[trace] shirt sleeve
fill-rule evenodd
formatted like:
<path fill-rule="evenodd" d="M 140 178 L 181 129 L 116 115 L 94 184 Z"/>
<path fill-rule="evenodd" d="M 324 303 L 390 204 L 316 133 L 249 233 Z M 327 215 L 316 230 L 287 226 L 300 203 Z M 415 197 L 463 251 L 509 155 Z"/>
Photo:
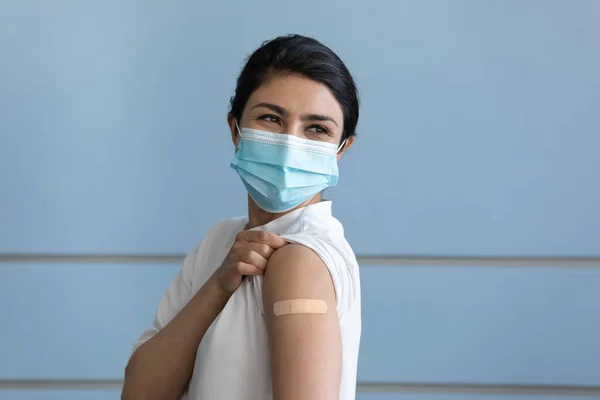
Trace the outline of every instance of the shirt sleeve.
<path fill-rule="evenodd" d="M 192 279 L 198 251 L 200 246 L 198 246 L 190 253 L 187 256 L 180 271 L 170 283 L 160 302 L 153 322 L 151 326 L 143 332 L 139 339 L 135 343 L 133 347 L 133 351 L 137 350 L 142 344 L 151 338 L 170 322 L 189 301 L 192 295 Z"/>

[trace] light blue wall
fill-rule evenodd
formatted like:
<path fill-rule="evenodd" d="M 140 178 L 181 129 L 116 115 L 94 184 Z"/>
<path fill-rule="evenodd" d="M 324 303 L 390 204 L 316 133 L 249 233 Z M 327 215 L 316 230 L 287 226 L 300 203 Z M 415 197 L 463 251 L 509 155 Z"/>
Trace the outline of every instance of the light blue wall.
<path fill-rule="evenodd" d="M 600 1 L 510 0 L 316 1 L 196 1 L 0 1 L 0 255 L 78 254 L 117 255 L 183 254 L 192 248 L 215 220 L 245 213 L 245 190 L 228 166 L 232 151 L 225 119 L 236 78 L 246 56 L 265 39 L 291 32 L 313 35 L 338 52 L 354 74 L 363 97 L 358 141 L 342 161 L 340 185 L 328 193 L 358 256 L 481 257 L 508 259 L 507 265 L 456 266 L 449 258 L 445 265 L 363 266 L 364 332 L 359 374 L 360 382 L 574 386 L 600 386 L 600 260 L 591 268 L 577 268 L 552 258 L 600 257 Z M 178 266 L 153 264 L 29 263 L 0 262 L 0 383 L 24 379 L 100 380 L 120 378 L 132 341 L 151 320 L 157 301 Z M 63 392 L 1 390 L 0 399 L 68 398 Z M 117 399 L 116 391 L 70 393 L 74 398 Z M 523 267 L 518 262 L 532 256 L 547 259 L 547 266 Z M 400 399 L 399 395 L 361 395 L 361 399 Z"/>
<path fill-rule="evenodd" d="M 460 384 L 464 382 L 501 385 L 600 385 L 600 324 L 597 317 L 600 313 L 600 269 L 584 268 L 413 266 L 394 267 L 364 265 L 361 273 L 363 296 L 363 334 L 358 378 L 363 383 L 395 382 Z M 177 273 L 178 265 L 96 264 L 92 265 L 46 264 L 33 265 L 6 264 L 0 270 L 0 304 L 10 304 L 0 342 L 0 353 L 6 356 L 0 363 L 0 378 L 15 380 L 24 379 L 93 380 L 98 378 L 120 380 L 133 343 L 151 321 L 158 301 L 168 282 Z"/>
<path fill-rule="evenodd" d="M 342 163 L 340 187 L 331 191 L 339 217 L 345 222 L 350 240 L 359 254 L 600 255 L 600 191 L 598 165 L 600 98 L 600 4 L 596 1 L 483 1 L 337 2 L 305 1 L 282 5 L 281 1 L 231 2 L 59 1 L 24 1 L 2 3 L 0 14 L 0 74 L 2 218 L 0 226 L 0 252 L 155 253 L 186 252 L 214 220 L 245 212 L 243 188 L 228 164 L 232 150 L 225 120 L 229 98 L 244 57 L 266 38 L 291 31 L 313 35 L 338 51 L 356 76 L 363 100 L 359 142 Z"/>

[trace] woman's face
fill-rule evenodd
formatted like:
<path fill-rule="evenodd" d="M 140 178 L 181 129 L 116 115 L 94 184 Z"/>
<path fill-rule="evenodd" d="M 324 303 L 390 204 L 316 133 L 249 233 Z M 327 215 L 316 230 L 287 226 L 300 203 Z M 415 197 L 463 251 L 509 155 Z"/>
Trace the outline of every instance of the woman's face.
<path fill-rule="evenodd" d="M 343 113 L 339 104 L 328 88 L 324 85 L 299 75 L 287 74 L 277 74 L 272 76 L 251 95 L 245 106 L 239 126 L 243 127 L 276 133 L 287 134 L 306 139 L 331 143 L 340 145 L 343 131 Z M 229 123 L 236 148 L 239 140 L 235 127 L 235 120 L 230 116 Z M 348 148 L 351 143 L 347 143 L 343 150 Z"/>

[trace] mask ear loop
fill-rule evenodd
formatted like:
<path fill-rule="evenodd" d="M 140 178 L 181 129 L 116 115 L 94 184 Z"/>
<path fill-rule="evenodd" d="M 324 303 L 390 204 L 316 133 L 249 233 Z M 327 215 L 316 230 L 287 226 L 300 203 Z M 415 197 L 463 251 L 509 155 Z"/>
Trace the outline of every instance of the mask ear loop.
<path fill-rule="evenodd" d="M 239 136 L 241 137 L 241 129 L 239 127 L 237 119 L 235 121 L 235 125 Z"/>

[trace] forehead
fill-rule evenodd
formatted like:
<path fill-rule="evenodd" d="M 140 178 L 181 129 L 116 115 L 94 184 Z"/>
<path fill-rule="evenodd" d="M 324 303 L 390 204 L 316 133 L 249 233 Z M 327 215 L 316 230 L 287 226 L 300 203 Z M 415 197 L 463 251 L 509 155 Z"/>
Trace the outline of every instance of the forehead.
<path fill-rule="evenodd" d="M 343 123 L 343 113 L 339 104 L 327 86 L 300 75 L 279 73 L 271 76 L 251 95 L 246 106 L 248 109 L 256 104 L 264 102 L 273 103 L 286 109 L 292 114 L 324 114 L 333 118 L 339 123 Z"/>

